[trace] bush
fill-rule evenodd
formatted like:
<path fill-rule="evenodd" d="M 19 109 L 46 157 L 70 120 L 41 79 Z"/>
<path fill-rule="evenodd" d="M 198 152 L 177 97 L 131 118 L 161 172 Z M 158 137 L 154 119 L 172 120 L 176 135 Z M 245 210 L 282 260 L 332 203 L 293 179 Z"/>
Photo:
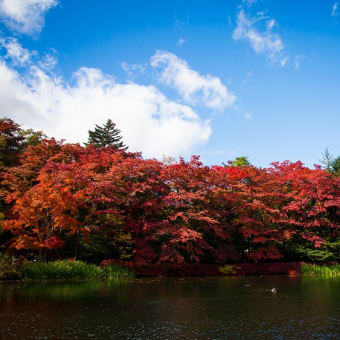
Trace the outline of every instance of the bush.
<path fill-rule="evenodd" d="M 283 248 L 283 252 L 288 260 L 300 260 L 310 262 L 323 262 L 336 261 L 340 261 L 340 241 L 335 242 L 326 242 L 322 247 L 318 248 L 311 248 L 305 245 L 297 243 L 295 244 L 291 244 Z"/>

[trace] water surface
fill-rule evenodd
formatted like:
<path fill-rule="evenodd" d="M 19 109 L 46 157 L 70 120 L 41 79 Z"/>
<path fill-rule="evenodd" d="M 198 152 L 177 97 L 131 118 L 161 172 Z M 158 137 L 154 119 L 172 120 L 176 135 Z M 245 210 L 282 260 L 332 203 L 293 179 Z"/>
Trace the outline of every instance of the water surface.
<path fill-rule="evenodd" d="M 265 277 L 170 279 L 145 279 L 132 282 L 110 283 L 101 282 L 62 284 L 28 285 L 0 285 L 0 339 L 170 339 L 340 339 L 340 279 L 332 279 L 269 276 Z M 277 290 L 275 294 L 270 291 L 274 286 Z"/>

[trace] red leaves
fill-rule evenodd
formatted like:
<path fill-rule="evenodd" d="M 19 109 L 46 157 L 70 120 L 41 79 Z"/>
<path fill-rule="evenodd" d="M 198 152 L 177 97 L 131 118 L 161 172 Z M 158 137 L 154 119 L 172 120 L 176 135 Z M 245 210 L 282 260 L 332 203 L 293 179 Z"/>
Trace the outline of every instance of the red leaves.
<path fill-rule="evenodd" d="M 267 259 L 274 260 L 278 260 L 282 258 L 283 257 L 281 254 L 274 246 L 271 245 L 267 247 L 260 247 L 254 250 L 248 255 L 248 259 L 258 262 L 260 260 L 269 260 Z"/>
<path fill-rule="evenodd" d="M 302 233 L 302 238 L 314 244 L 314 247 L 317 248 L 321 247 L 325 242 L 322 238 L 316 235 L 315 235 L 308 233 L 304 232 L 306 233 Z"/>
<path fill-rule="evenodd" d="M 132 235 L 135 247 L 134 260 L 139 263 L 172 262 L 213 262 L 220 263 L 229 259 L 247 258 L 253 261 L 278 259 L 282 256 L 276 247 L 294 239 L 320 248 L 327 237 L 339 238 L 340 224 L 340 181 L 323 170 L 306 168 L 299 162 L 273 163 L 269 169 L 259 169 L 252 166 L 237 167 L 231 166 L 203 166 L 196 155 L 188 163 L 181 159 L 177 164 L 165 165 L 155 160 L 143 160 L 140 155 L 117 151 L 109 148 L 104 149 L 59 143 L 52 139 L 42 141 L 39 145 L 29 147 L 21 157 L 21 164 L 8 170 L 3 181 L 6 191 L 6 202 L 13 204 L 4 226 L 14 234 L 13 243 L 15 247 L 36 249 L 40 247 L 57 248 L 63 246 L 58 234 L 66 232 L 71 234 L 77 231 L 87 241 L 91 232 L 105 233 L 116 228 Z"/>
<path fill-rule="evenodd" d="M 45 243 L 46 247 L 46 248 L 53 249 L 60 249 L 64 247 L 65 243 L 66 242 L 59 237 L 55 236 L 52 236 L 48 239 L 47 239 Z"/>

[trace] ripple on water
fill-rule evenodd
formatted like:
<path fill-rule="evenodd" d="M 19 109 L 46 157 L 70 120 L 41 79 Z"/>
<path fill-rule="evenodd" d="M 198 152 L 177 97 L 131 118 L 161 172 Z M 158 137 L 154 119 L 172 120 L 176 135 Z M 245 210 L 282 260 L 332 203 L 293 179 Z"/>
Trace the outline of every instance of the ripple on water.
<path fill-rule="evenodd" d="M 40 291 L 27 287 L 10 289 L 10 298 L 3 286 L 0 292 L 0 339 L 7 339 L 129 339 L 264 339 L 336 339 L 340 338 L 340 302 L 337 295 L 340 290 L 340 280 L 318 281 L 291 280 L 285 277 L 266 277 L 262 278 L 219 279 L 163 280 L 153 280 L 116 286 L 97 284 L 52 286 L 40 287 Z M 275 296 L 267 291 L 274 286 L 278 288 Z"/>

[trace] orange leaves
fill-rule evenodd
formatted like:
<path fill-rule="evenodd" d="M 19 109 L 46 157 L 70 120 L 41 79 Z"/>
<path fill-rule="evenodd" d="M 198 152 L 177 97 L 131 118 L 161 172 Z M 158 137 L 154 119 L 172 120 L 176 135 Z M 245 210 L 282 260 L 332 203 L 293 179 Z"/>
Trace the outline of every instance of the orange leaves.
<path fill-rule="evenodd" d="M 135 261 L 143 263 L 160 262 L 219 262 L 231 259 L 269 260 L 282 257 L 277 248 L 291 242 L 304 242 L 316 247 L 322 246 L 324 240 L 331 237 L 336 240 L 339 236 L 340 222 L 340 181 L 323 170 L 306 168 L 299 162 L 273 163 L 270 168 L 261 169 L 250 166 L 239 167 L 231 166 L 204 166 L 196 155 L 188 163 L 182 159 L 176 164 L 165 165 L 155 160 L 144 160 L 138 155 L 106 148 L 82 147 L 78 145 L 63 144 L 51 139 L 29 148 L 22 154 L 20 164 L 7 170 L 3 180 L 6 200 L 12 207 L 3 226 L 14 234 L 13 245 L 17 248 L 57 248 L 63 245 L 58 235 L 78 233 L 85 240 L 90 240 L 89 234 L 114 235 L 109 232 L 118 229 L 131 236 L 135 247 L 134 251 Z"/>

